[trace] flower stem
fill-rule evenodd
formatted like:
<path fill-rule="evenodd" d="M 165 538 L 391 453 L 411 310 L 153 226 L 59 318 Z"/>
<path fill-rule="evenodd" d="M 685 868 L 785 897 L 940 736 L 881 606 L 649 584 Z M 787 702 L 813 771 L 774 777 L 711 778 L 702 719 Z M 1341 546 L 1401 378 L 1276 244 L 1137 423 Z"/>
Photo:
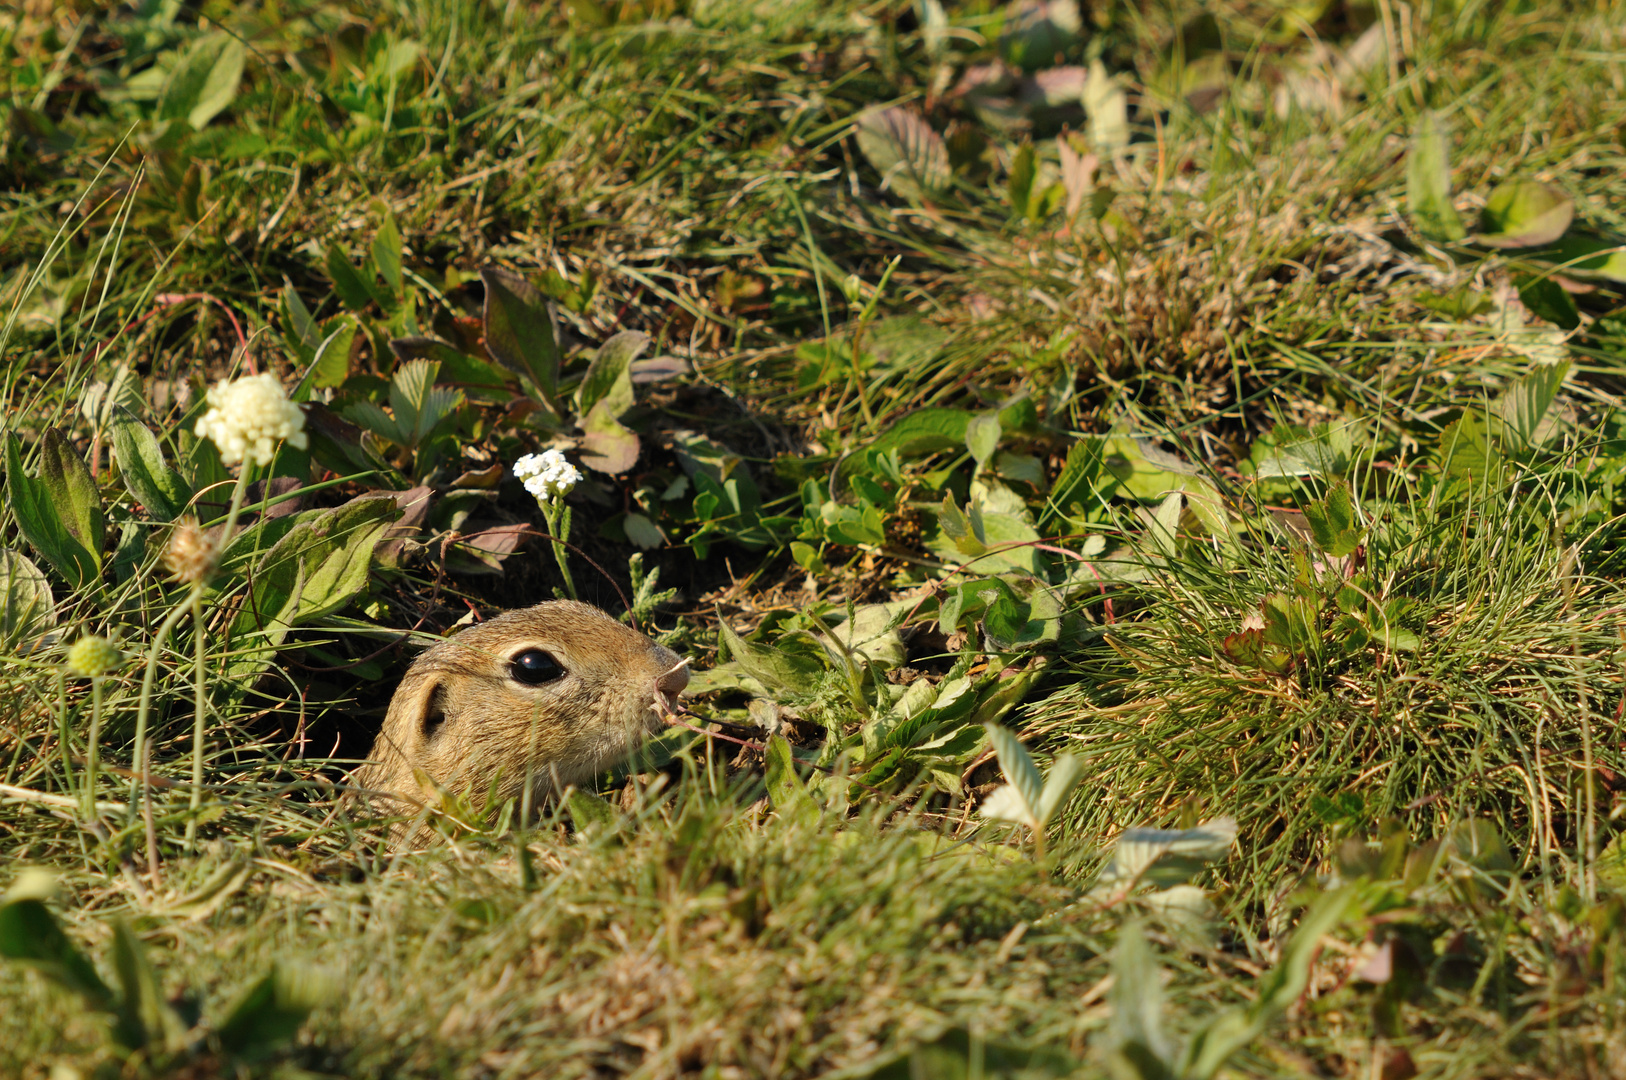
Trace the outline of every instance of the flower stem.
<path fill-rule="evenodd" d="M 571 599 L 579 599 L 568 564 L 565 541 L 568 541 L 571 524 L 571 509 L 558 501 L 551 501 L 543 505 L 544 513 L 548 521 L 550 537 L 555 558 L 563 579 L 566 592 Z"/>
<path fill-rule="evenodd" d="M 193 748 L 192 787 L 190 801 L 190 813 L 187 822 L 185 840 L 186 850 L 192 851 L 195 844 L 197 819 L 202 796 L 203 772 L 203 757 L 206 711 L 205 677 L 206 667 L 206 648 L 201 590 L 193 588 L 190 606 L 195 638 Z"/>
<path fill-rule="evenodd" d="M 103 680 L 100 676 L 92 677 L 92 716 L 88 739 L 84 785 L 84 816 L 86 821 L 95 820 L 97 814 L 95 797 L 98 768 L 98 748 L 103 706 Z"/>
<path fill-rule="evenodd" d="M 157 666 L 165 641 L 183 617 L 194 614 L 194 631 L 197 638 L 198 656 L 202 657 L 203 624 L 200 616 L 202 594 L 210 583 L 207 575 L 192 583 L 187 599 L 174 607 L 155 631 L 144 674 L 138 705 L 132 759 L 136 773 L 131 784 L 129 804 L 130 819 L 133 823 L 143 786 L 149 782 L 146 738 Z M 225 524 L 215 546 L 216 553 L 224 553 L 240 512 L 248 484 L 249 468 L 246 461 L 239 472 Z M 195 831 L 195 817 L 188 825 L 188 845 L 192 841 Z M 197 805 L 201 790 L 199 781 L 194 784 L 194 809 Z M 197 692 L 201 702 L 202 690 L 202 672 L 200 659 Z M 194 746 L 194 773 L 196 777 L 201 757 Z M 194 725 L 195 733 L 201 723 L 202 713 L 201 707 Z"/>

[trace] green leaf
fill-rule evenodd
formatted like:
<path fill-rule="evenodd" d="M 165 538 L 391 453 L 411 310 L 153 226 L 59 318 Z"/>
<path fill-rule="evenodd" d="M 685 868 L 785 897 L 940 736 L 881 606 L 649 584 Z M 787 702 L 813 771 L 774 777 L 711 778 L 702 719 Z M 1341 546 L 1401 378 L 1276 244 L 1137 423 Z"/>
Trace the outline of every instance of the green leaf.
<path fill-rule="evenodd" d="M 820 808 L 809 793 L 797 771 L 794 755 L 787 741 L 782 736 L 774 735 L 767 742 L 765 752 L 766 783 L 771 802 L 782 820 L 796 826 L 816 824 L 820 817 Z"/>
<path fill-rule="evenodd" d="M 1524 446 L 1539 446 L 1552 435 L 1544 426 L 1547 414 L 1571 368 L 1571 362 L 1565 361 L 1559 364 L 1538 366 L 1529 374 L 1513 383 L 1492 405 L 1492 411 L 1502 421 L 1504 428 Z"/>
<path fill-rule="evenodd" d="M 933 407 L 913 411 L 901 418 L 866 449 L 881 453 L 895 451 L 900 458 L 922 455 L 938 451 L 957 449 L 965 444 L 967 430 L 972 414 L 961 410 Z M 858 468 L 860 455 L 848 456 L 842 472 Z"/>
<path fill-rule="evenodd" d="M 748 642 L 722 620 L 719 612 L 719 636 L 730 657 L 737 662 L 743 671 L 758 682 L 770 693 L 784 692 L 805 693 L 812 690 L 823 675 L 824 667 L 816 658 L 793 653 L 765 645 Z"/>
<path fill-rule="evenodd" d="M 163 522 L 173 521 L 188 507 L 193 493 L 179 473 L 168 465 L 158 440 L 147 426 L 133 415 L 123 413 L 114 419 L 111 429 L 113 450 L 125 488 L 153 519 Z"/>
<path fill-rule="evenodd" d="M 947 151 L 942 139 L 923 119 L 906 109 L 894 106 L 866 111 L 858 119 L 855 130 L 859 149 L 880 174 L 882 190 L 889 188 L 905 198 L 913 199 L 938 193 L 949 185 L 951 176 Z"/>
<path fill-rule="evenodd" d="M 1112 156 L 1128 147 L 1131 135 L 1128 116 L 1128 97 L 1122 86 L 1108 73 L 1104 64 L 1099 58 L 1091 62 L 1088 77 L 1082 95 L 1082 100 L 1088 119 L 1088 139 L 1091 151 L 1105 158 Z"/>
<path fill-rule="evenodd" d="M 1430 239 L 1450 242 L 1462 240 L 1466 232 L 1452 203 L 1449 154 L 1445 136 L 1432 110 L 1425 110 L 1420 114 L 1407 159 L 1407 189 L 1410 214 L 1417 229 Z"/>
<path fill-rule="evenodd" d="M 976 416 L 968 422 L 966 430 L 966 445 L 980 469 L 992 457 L 998 446 L 1003 431 L 998 415 L 989 413 Z"/>
<path fill-rule="evenodd" d="M 367 586 L 372 553 L 384 533 L 401 512 L 393 495 L 362 495 L 336 508 L 307 512 L 263 555 L 252 576 L 251 598 L 234 622 L 233 637 L 256 635 L 250 654 L 244 657 L 244 666 L 256 669 L 268 659 L 267 649 L 281 644 L 290 628 L 339 610 Z"/>
<path fill-rule="evenodd" d="M 1481 235 L 1477 239 L 1479 243 L 1498 248 L 1516 248 L 1548 245 L 1559 239 L 1568 229 L 1574 217 L 1574 203 L 1562 189 L 1552 184 L 1529 180 L 1518 180 L 1501 183 L 1490 194 L 1480 216 Z"/>
<path fill-rule="evenodd" d="M 111 953 L 120 991 L 116 1007 L 114 1037 L 129 1049 L 140 1049 L 155 1040 L 163 1050 L 178 1051 L 185 1044 L 185 1029 L 178 1016 L 165 999 L 156 975 L 138 938 L 124 918 L 116 918 L 113 923 Z"/>
<path fill-rule="evenodd" d="M 27 655 L 56 621 L 54 598 L 48 580 L 37 566 L 20 553 L 9 549 L 0 549 L 0 650 Z"/>
<path fill-rule="evenodd" d="M 609 803 L 588 791 L 572 787 L 566 798 L 566 806 L 577 832 L 585 834 L 595 830 L 602 832 L 611 829 L 616 823 L 618 815 L 616 809 Z"/>
<path fill-rule="evenodd" d="M 284 324 L 284 340 L 298 351 L 307 362 L 320 341 L 315 320 L 291 283 L 285 279 L 285 285 L 280 295 L 280 306 Z"/>
<path fill-rule="evenodd" d="M 58 428 L 47 428 L 42 441 L 41 477 L 69 535 L 78 542 L 88 555 L 95 573 L 99 574 L 105 540 L 105 516 L 99 492 L 87 466 Z"/>
<path fill-rule="evenodd" d="M 300 965 L 277 961 L 266 976 L 249 988 L 228 1013 L 217 1032 L 220 1045 L 228 1054 L 243 1058 L 259 1057 L 292 1039 L 312 1011 L 333 999 L 337 989 L 332 979 L 318 970 Z"/>
<path fill-rule="evenodd" d="M 510 388 L 514 376 L 501 368 L 461 352 L 446 343 L 430 337 L 415 336 L 392 339 L 389 346 L 401 363 L 415 359 L 434 360 L 440 364 L 439 382 L 468 389 L 470 398 L 482 401 L 507 403 L 513 395 Z"/>
<path fill-rule="evenodd" d="M 1228 817 L 1220 817 L 1191 829 L 1169 830 L 1150 828 L 1125 829 L 1115 844 L 1113 856 L 1098 878 L 1097 885 L 1127 888 L 1139 882 L 1164 888 L 1185 883 L 1209 864 L 1225 858 L 1236 839 L 1236 822 Z"/>
<path fill-rule="evenodd" d="M 1044 825 L 1038 813 L 1043 803 L 1044 781 L 1031 755 L 1015 734 L 997 723 L 988 723 L 984 725 L 1010 789 L 1020 801 L 1021 820 L 1036 830 Z M 983 813 L 995 816 L 986 803 Z M 994 804 L 994 811 L 1004 809 L 1000 804 Z"/>
<path fill-rule="evenodd" d="M 411 449 L 417 449 L 439 432 L 443 424 L 452 419 L 463 401 L 459 391 L 434 385 L 439 372 L 439 363 L 429 360 L 413 360 L 399 366 L 390 383 L 390 400 L 397 428 L 405 437 L 403 445 Z"/>
<path fill-rule="evenodd" d="M 581 461 L 586 467 L 611 475 L 618 475 L 632 468 L 639 456 L 640 442 L 637 434 L 625 426 L 613 415 L 614 407 L 608 399 L 597 402 L 580 422 L 583 432 Z"/>
<path fill-rule="evenodd" d="M 1208 1080 L 1221 1070 L 1234 1054 L 1247 1046 L 1304 994 L 1309 982 L 1311 967 L 1323 937 L 1341 926 L 1356 901 L 1356 885 L 1324 893 L 1305 915 L 1283 948 L 1278 965 L 1258 981 L 1255 999 L 1249 1005 L 1221 1012 L 1197 1029 L 1186 1042 L 1178 1073 L 1189 1080 Z"/>
<path fill-rule="evenodd" d="M 311 385 L 320 388 L 328 388 L 340 386 L 350 376 L 350 355 L 360 323 L 352 318 L 343 318 L 339 323 L 320 343 L 316 349 L 311 365 L 309 378 Z"/>
<path fill-rule="evenodd" d="M 484 323 L 486 347 L 497 361 L 512 370 L 529 377 L 550 404 L 556 393 L 560 358 L 551 319 L 545 301 L 539 291 L 520 275 L 500 267 L 488 266 L 480 271 L 485 286 Z"/>
<path fill-rule="evenodd" d="M 1578 233 L 1571 231 L 1560 239 L 1556 246 L 1555 260 L 1565 274 L 1578 274 L 1601 277 L 1615 282 L 1626 283 L 1626 245 L 1586 233 Z"/>
<path fill-rule="evenodd" d="M 1054 758 L 1041 794 L 1036 816 L 1042 829 L 1065 804 L 1083 777 L 1084 764 L 1072 753 L 1061 753 Z"/>
<path fill-rule="evenodd" d="M 355 312 L 362 312 L 373 299 L 372 290 L 351 262 L 349 257 L 336 243 L 328 247 L 326 259 L 326 269 L 335 289 L 345 306 Z"/>
<path fill-rule="evenodd" d="M 602 402 L 612 417 L 618 419 L 633 407 L 634 394 L 629 367 L 647 347 L 650 340 L 648 335 L 638 331 L 625 331 L 611 337 L 597 351 L 576 392 L 576 403 L 579 414 L 586 414 Z"/>
<path fill-rule="evenodd" d="M 1163 1004 L 1162 975 L 1152 956 L 1141 925 L 1131 920 L 1121 930 L 1113 958 L 1113 984 L 1107 996 L 1112 1009 L 1108 1037 L 1113 1053 L 1127 1068 L 1115 1071 L 1144 1080 L 1173 1080 L 1172 1060 L 1176 1045 L 1163 1029 Z"/>
<path fill-rule="evenodd" d="M 15 437 L 8 434 L 6 449 L 7 490 L 19 530 L 32 547 L 75 589 L 96 579 L 96 568 L 88 553 L 68 531 L 59 514 L 57 506 L 45 482 L 27 476 L 21 463 L 20 448 Z"/>
<path fill-rule="evenodd" d="M 198 40 L 189 46 L 169 75 L 158 103 L 157 114 L 160 119 L 185 118 L 194 129 L 200 130 L 235 99 L 244 69 L 245 49 L 241 40 L 224 33 L 213 33 Z"/>
<path fill-rule="evenodd" d="M 387 207 L 383 207 L 381 223 L 372 241 L 371 250 L 373 265 L 388 285 L 392 298 L 399 298 L 403 292 L 402 240 L 393 215 Z"/>
<path fill-rule="evenodd" d="M 1007 194 L 1013 209 L 1018 214 L 1025 215 L 1032 195 L 1032 187 L 1037 174 L 1036 154 L 1033 145 L 1025 141 L 1017 150 L 1012 159 L 1007 182 Z"/>
<path fill-rule="evenodd" d="M 1361 543 L 1364 532 L 1359 526 L 1353 499 L 1348 482 L 1340 481 L 1333 485 L 1326 499 L 1309 502 L 1304 511 L 1317 546 L 1333 558 L 1351 555 Z"/>
<path fill-rule="evenodd" d="M 58 985 L 80 995 L 91 1008 L 105 1011 L 113 1008 L 115 997 L 90 962 L 67 936 L 41 899 L 33 897 L 11 898 L 9 893 L 7 901 L 0 905 L 0 955 L 33 968 Z"/>
<path fill-rule="evenodd" d="M 1478 412 L 1468 412 L 1442 430 L 1440 437 L 1441 471 L 1452 478 L 1484 480 L 1494 466 L 1500 464 L 1501 452 L 1491 440 L 1489 427 L 1484 417 Z"/>

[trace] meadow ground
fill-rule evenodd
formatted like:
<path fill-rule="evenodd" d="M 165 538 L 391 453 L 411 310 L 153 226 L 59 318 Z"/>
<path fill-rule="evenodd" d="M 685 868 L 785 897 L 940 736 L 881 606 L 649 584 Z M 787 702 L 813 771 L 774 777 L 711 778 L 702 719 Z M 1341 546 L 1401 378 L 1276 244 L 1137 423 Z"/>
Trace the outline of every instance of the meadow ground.
<path fill-rule="evenodd" d="M 1252 2 L 722 0 L 26 1 L 0 11 L 0 298 L 6 452 L 0 546 L 0 1076 L 357 1077 L 1626 1076 L 1626 632 L 1626 416 L 1626 10 L 1614 3 Z M 417 645 L 471 621 L 574 589 L 693 659 L 690 713 L 617 772 L 526 819 L 513 806 L 448 796 L 419 815 L 443 837 L 424 851 L 391 850 L 389 824 L 341 795 Z M 216 381 L 259 372 L 301 405 L 305 431 L 238 466 L 198 424 Z M 561 502 L 538 504 L 509 466 L 556 446 L 586 475 Z"/>

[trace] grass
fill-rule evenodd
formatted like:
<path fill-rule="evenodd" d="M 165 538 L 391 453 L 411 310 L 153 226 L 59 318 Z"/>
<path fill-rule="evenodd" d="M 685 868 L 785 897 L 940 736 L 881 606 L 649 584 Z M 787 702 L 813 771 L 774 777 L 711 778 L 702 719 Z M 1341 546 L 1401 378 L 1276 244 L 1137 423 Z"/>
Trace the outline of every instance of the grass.
<path fill-rule="evenodd" d="M 0 986 L 0 1074 L 24 1076 L 497 1076 L 1616 1075 L 1622 1045 L 1622 516 L 1626 58 L 1615 4 L 1094 6 L 903 3 L 210 3 L 32 4 L 1 16 L 0 290 L 8 452 L 0 622 L 0 950 L 33 970 Z M 693 715 L 627 767 L 526 824 L 506 807 L 452 806 L 441 845 L 403 854 L 342 792 L 417 644 L 561 589 L 546 521 L 502 466 L 551 444 L 602 463 L 567 501 L 574 585 L 694 660 Z M 305 406 L 310 442 L 244 474 L 192 433 L 209 384 L 268 370 Z M 977 811 L 1022 766 L 990 748 L 985 722 L 1013 728 L 1045 769 L 1082 780 L 1040 842 Z M 220 524 L 242 510 L 217 569 L 174 581 L 180 526 Z M 70 645 L 93 633 L 115 641 L 124 663 L 94 680 L 64 666 Z M 493 314 L 494 280 L 520 298 Z"/>

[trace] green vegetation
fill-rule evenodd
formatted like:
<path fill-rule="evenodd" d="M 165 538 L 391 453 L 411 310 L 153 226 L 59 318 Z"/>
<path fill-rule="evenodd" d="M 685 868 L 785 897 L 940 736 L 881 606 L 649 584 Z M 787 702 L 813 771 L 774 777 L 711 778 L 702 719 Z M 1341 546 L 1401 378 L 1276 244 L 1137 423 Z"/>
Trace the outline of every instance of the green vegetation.
<path fill-rule="evenodd" d="M 1626 413 L 1626 10 L 1613 3 L 1167 3 L 677 0 L 28 3 L 0 12 L 0 295 L 6 486 L 0 545 L 0 1075 L 68 1076 L 1384 1076 L 1619 1075 L 1626 1045 L 1626 743 Z M 619 772 L 524 821 L 514 805 L 439 806 L 440 845 L 404 853 L 343 789 L 416 645 L 484 615 L 571 592 L 621 614 L 694 660 L 691 712 Z"/>

